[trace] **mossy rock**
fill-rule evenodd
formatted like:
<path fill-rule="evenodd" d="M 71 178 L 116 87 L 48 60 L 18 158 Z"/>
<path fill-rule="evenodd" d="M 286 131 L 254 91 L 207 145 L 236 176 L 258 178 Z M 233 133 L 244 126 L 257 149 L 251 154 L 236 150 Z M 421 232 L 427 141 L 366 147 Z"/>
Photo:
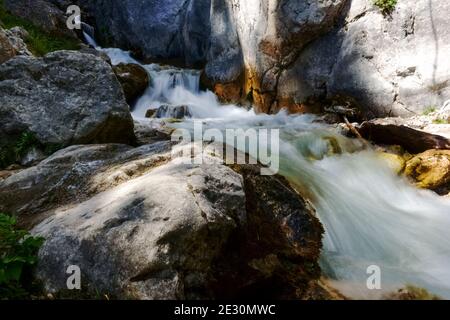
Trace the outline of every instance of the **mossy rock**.
<path fill-rule="evenodd" d="M 405 175 L 413 179 L 418 187 L 439 191 L 443 189 L 447 190 L 450 189 L 450 150 L 429 150 L 416 156 L 407 162 L 405 170 Z"/>

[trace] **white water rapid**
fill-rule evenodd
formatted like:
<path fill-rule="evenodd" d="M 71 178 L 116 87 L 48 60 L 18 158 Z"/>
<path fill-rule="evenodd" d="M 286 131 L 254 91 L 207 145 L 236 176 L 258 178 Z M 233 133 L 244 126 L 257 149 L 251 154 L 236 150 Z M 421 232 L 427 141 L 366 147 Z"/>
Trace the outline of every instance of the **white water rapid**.
<path fill-rule="evenodd" d="M 219 129 L 244 128 L 280 128 L 280 173 L 288 178 L 299 191 L 312 202 L 326 231 L 321 265 L 325 274 L 336 288 L 352 298 L 380 298 L 382 294 L 410 284 L 422 287 L 445 298 L 450 298 L 450 200 L 439 196 L 429 191 L 416 189 L 390 169 L 374 150 L 363 148 L 360 142 L 340 135 L 333 127 L 313 122 L 316 117 L 305 115 L 290 116 L 282 112 L 277 115 L 259 115 L 233 105 L 222 106 L 213 93 L 199 91 L 199 75 L 196 71 L 162 67 L 155 65 L 144 66 L 152 76 L 152 84 L 134 107 L 133 116 L 141 121 L 147 109 L 156 108 L 163 104 L 188 106 L 193 118 L 202 120 L 206 127 Z M 368 277 L 367 268 L 372 265 L 380 266 L 382 290 L 368 290 L 366 284 Z M 135 61 L 129 54 L 118 49 L 98 49 L 108 53 L 114 63 Z M 186 119 L 183 123 L 175 125 L 188 128 L 192 125 L 193 119 Z"/>

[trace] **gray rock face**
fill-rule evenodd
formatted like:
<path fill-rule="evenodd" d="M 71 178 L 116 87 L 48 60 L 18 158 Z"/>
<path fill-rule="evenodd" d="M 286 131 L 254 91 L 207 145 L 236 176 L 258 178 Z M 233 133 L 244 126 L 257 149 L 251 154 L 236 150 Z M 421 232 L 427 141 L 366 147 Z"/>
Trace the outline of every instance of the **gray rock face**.
<path fill-rule="evenodd" d="M 244 71 L 244 63 L 235 21 L 232 10 L 232 6 L 228 0 L 212 0 L 211 5 L 211 25 L 210 46 L 207 58 L 208 62 L 205 68 L 205 75 L 212 83 L 228 83 L 237 81 Z"/>
<path fill-rule="evenodd" d="M 446 57 L 450 54 L 449 37 L 447 30 L 447 18 L 450 13 L 450 5 L 447 1 L 410 0 L 400 1 L 390 17 L 383 16 L 378 8 L 369 0 L 352 0 L 346 13 L 344 24 L 325 37 L 316 41 L 303 51 L 291 70 L 287 71 L 280 81 L 279 94 L 291 94 L 295 88 L 300 89 L 295 98 L 303 102 L 309 97 L 323 97 L 334 98 L 338 96 L 353 99 L 368 117 L 385 116 L 409 116 L 421 113 L 431 106 L 439 107 L 450 98 L 449 80 L 450 76 L 450 64 Z"/>
<path fill-rule="evenodd" d="M 69 51 L 59 51 L 47 55 L 43 58 L 38 58 L 19 56 L 12 59 L 0 66 L 0 116 L 2 120 L 0 126 L 0 147 L 6 145 L 25 132 L 33 134 L 40 144 L 44 146 L 63 147 L 68 145 L 84 143 L 103 143 L 107 142 L 128 143 L 134 143 L 133 121 L 128 106 L 125 101 L 122 90 L 110 66 L 103 60 L 93 55 Z"/>
<path fill-rule="evenodd" d="M 153 0 L 135 1 L 110 0 L 106 1 L 98 1 L 94 4 L 84 1 L 80 3 L 85 5 L 86 10 L 95 16 L 97 35 L 100 42 L 114 46 L 135 50 L 145 59 L 151 59 L 178 60 L 192 66 L 204 61 L 208 47 L 209 29 L 210 0 L 173 0 L 161 1 Z"/>
<path fill-rule="evenodd" d="M 245 92 L 252 95 L 257 111 L 271 113 L 279 111 L 281 107 L 290 107 L 277 99 L 278 84 L 281 72 L 289 67 L 308 43 L 329 31 L 339 17 L 346 0 L 310 1 L 288 0 L 268 1 L 254 0 L 250 1 L 244 0 L 233 0 L 233 11 L 237 27 L 237 31 L 241 45 L 246 73 Z"/>
<path fill-rule="evenodd" d="M 322 227 L 307 204 L 279 177 L 260 176 L 257 166 L 240 166 L 231 168 L 222 164 L 222 159 L 207 155 L 203 164 L 193 164 L 189 156 L 177 156 L 177 150 L 171 151 L 171 142 L 160 142 L 133 149 L 124 145 L 106 145 L 72 146 L 57 153 L 37 166 L 12 175 L 0 182 L 0 209 L 16 210 L 21 224 L 33 228 L 32 233 L 47 238 L 40 252 L 37 276 L 44 281 L 47 290 L 57 293 L 66 289 L 67 268 L 70 264 L 81 267 L 83 291 L 88 292 L 102 292 L 116 298 L 161 299 L 206 299 L 234 297 L 305 298 L 318 295 L 320 271 L 317 263 L 321 246 Z M 176 146 L 179 150 L 191 150 L 192 145 Z"/>

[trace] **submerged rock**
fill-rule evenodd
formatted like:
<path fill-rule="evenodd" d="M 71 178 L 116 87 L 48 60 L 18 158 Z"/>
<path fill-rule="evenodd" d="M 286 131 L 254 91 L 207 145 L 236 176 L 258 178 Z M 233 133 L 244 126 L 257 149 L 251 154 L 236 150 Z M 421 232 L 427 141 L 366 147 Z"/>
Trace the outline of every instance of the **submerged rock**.
<path fill-rule="evenodd" d="M 430 189 L 436 191 L 440 194 L 445 195 L 450 191 L 450 150 L 429 150 L 416 156 L 407 162 L 405 170 L 405 175 L 413 179 L 418 187 Z"/>
<path fill-rule="evenodd" d="M 153 117 L 162 119 L 163 118 L 176 119 L 180 119 L 189 118 L 192 116 L 188 106 L 183 105 L 179 106 L 165 105 L 161 105 L 152 116 Z M 150 113 L 149 110 L 148 113 Z"/>
<path fill-rule="evenodd" d="M 41 58 L 18 56 L 0 65 L 0 116 L 2 120 L 0 124 L 0 147 L 4 147 L 13 143 L 24 133 L 31 135 L 42 147 L 61 148 L 70 145 L 84 143 L 106 143 L 113 142 L 130 144 L 134 142 L 133 120 L 119 84 L 110 66 L 103 60 L 93 55 L 70 51 L 58 51 Z"/>
<path fill-rule="evenodd" d="M 150 80 L 147 72 L 144 68 L 139 65 L 135 64 L 126 64 L 122 63 L 112 67 L 118 79 L 122 86 L 127 101 L 130 103 L 142 95 L 142 94 L 146 89 L 149 85 Z"/>

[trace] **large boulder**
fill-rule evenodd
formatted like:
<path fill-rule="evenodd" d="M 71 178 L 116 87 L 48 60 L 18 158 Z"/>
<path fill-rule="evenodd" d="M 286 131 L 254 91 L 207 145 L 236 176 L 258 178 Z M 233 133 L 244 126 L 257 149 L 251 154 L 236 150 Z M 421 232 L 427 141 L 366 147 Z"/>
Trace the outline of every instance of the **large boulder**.
<path fill-rule="evenodd" d="M 104 293 L 116 298 L 159 299 L 205 299 L 239 297 L 257 297 L 299 299 L 330 297 L 319 283 L 320 269 L 318 265 L 323 229 L 309 205 L 279 176 L 261 176 L 259 166 L 225 166 L 220 156 L 206 150 L 203 164 L 193 164 L 191 157 L 182 155 L 181 151 L 191 150 L 192 145 L 180 146 L 171 153 L 171 143 L 165 141 L 133 149 L 124 145 L 107 145 L 73 146 L 61 151 L 37 166 L 17 173 L 0 182 L 1 210 L 16 210 L 22 225 L 32 228 L 32 234 L 43 236 L 46 240 L 39 254 L 38 278 L 42 280 L 47 290 L 58 296 L 66 294 L 67 266 L 76 265 L 81 268 L 83 293 L 92 294 Z"/>
<path fill-rule="evenodd" d="M 11 176 L 0 183 L 0 212 L 16 213 L 22 226 L 30 227 L 41 221 L 45 217 L 42 213 L 58 207 L 84 201 L 89 197 L 110 186 L 139 175 L 142 169 L 151 167 L 153 163 L 159 163 L 165 161 L 169 156 L 170 146 L 169 142 L 161 142 L 135 149 L 127 145 L 117 144 L 93 145 L 75 145 L 61 150 L 35 166 L 21 171 Z M 107 175 L 109 183 L 103 182 L 92 186 L 87 182 L 96 175 L 115 163 L 127 161 L 128 165 L 121 168 L 125 171 L 116 171 L 114 175 Z M 140 161 L 139 158 L 145 154 L 145 161 Z"/>
<path fill-rule="evenodd" d="M 150 80 L 148 72 L 141 66 L 137 64 L 127 64 L 121 63 L 112 67 L 118 79 L 122 86 L 127 101 L 131 103 L 142 95 L 142 94 L 147 88 L 149 84 Z"/>
<path fill-rule="evenodd" d="M 12 147 L 24 134 L 28 141 L 50 149 L 59 148 L 74 144 L 95 143 L 121 143 L 130 144 L 134 142 L 133 122 L 129 108 L 124 98 L 122 89 L 110 66 L 103 60 L 93 55 L 70 51 L 61 51 L 48 54 L 42 58 L 18 56 L 0 65 L 0 116 L 2 120 L 0 124 L 0 148 Z"/>

